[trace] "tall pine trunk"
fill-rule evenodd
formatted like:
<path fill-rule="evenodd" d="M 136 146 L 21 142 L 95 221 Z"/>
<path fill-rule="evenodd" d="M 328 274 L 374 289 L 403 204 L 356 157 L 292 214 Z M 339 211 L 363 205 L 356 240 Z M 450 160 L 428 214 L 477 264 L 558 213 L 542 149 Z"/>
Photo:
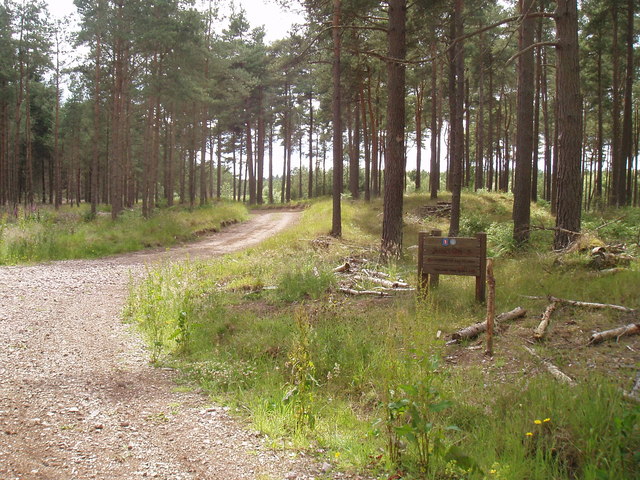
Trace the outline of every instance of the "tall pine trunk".
<path fill-rule="evenodd" d="M 388 92 L 387 113 L 387 132 L 384 181 L 384 200 L 381 257 L 384 260 L 400 256 L 402 248 L 403 202 L 403 197 L 405 170 L 405 148 L 404 144 L 405 130 L 405 66 L 404 61 L 406 54 L 406 19 L 407 7 L 406 0 L 390 0 L 388 12 L 388 40 L 387 83 Z"/>
<path fill-rule="evenodd" d="M 558 44 L 556 65 L 557 77 L 557 96 L 558 108 L 557 112 L 558 136 L 558 176 L 556 229 L 554 239 L 554 249 L 565 248 L 576 236 L 571 232 L 579 232 L 581 223 L 581 203 L 582 187 L 581 164 L 582 102 L 580 91 L 580 80 L 578 34 L 577 0 L 558 0 L 556 12 L 557 44 Z"/>
<path fill-rule="evenodd" d="M 332 77 L 332 112 L 333 134 L 333 187 L 332 198 L 333 202 L 331 235 L 335 237 L 341 237 L 342 233 L 341 222 L 341 199 L 343 175 L 342 126 L 341 89 L 341 33 L 340 29 L 341 23 L 341 0 L 333 0 L 332 38 L 333 42 Z"/>
<path fill-rule="evenodd" d="M 526 16 L 522 21 L 519 31 L 519 49 L 521 53 L 518 60 L 517 125 L 515 175 L 513 217 L 514 224 L 513 239 L 519 245 L 528 242 L 530 231 L 530 217 L 532 156 L 534 121 L 534 51 L 530 48 L 534 39 L 534 20 Z M 519 10 L 521 15 L 526 15 L 533 7 L 535 0 L 519 0 Z"/>
<path fill-rule="evenodd" d="M 461 204 L 462 170 L 462 164 L 464 156 L 464 106 L 463 102 L 464 96 L 464 53 L 462 40 L 455 41 L 463 35 L 463 14 L 464 4 L 463 0 L 455 0 L 452 22 L 451 38 L 453 43 L 449 50 L 450 60 L 450 101 L 451 123 L 450 140 L 450 158 L 452 202 L 449 236 L 457 236 L 459 232 Z"/>

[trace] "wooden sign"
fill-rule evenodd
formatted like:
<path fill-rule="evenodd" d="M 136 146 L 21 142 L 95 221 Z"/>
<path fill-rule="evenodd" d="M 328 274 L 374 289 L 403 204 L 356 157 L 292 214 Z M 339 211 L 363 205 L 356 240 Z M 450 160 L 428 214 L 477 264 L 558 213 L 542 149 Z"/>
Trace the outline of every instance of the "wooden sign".
<path fill-rule="evenodd" d="M 486 233 L 478 233 L 475 238 L 461 237 L 441 237 L 441 230 L 433 230 L 429 233 L 425 232 L 419 232 L 418 269 L 418 275 L 421 289 L 426 292 L 429 284 L 433 286 L 438 285 L 439 275 L 460 275 L 476 277 L 476 299 L 480 302 L 485 302 L 486 264 Z"/>

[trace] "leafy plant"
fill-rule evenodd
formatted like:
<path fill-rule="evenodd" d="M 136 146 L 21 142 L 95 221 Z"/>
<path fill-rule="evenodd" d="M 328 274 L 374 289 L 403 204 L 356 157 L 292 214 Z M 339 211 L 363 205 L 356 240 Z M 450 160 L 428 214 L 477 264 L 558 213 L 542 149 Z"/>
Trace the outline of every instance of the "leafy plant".
<path fill-rule="evenodd" d="M 400 385 L 397 391 L 390 391 L 392 399 L 386 406 L 387 415 L 385 425 L 385 429 L 387 436 L 387 450 L 390 460 L 396 464 L 401 463 L 402 451 L 405 444 L 411 447 L 415 454 L 416 461 L 419 471 L 423 474 L 428 473 L 431 467 L 431 459 L 434 455 L 440 459 L 460 460 L 464 458 L 466 462 L 475 466 L 475 462 L 470 462 L 467 456 L 457 447 L 447 450 L 444 441 L 444 432 L 460 430 L 454 425 L 445 426 L 440 414 L 453 405 L 450 401 L 442 399 L 440 393 L 435 384 L 435 378 L 439 363 L 437 357 L 433 356 L 421 362 L 427 362 L 427 375 L 411 384 Z"/>
<path fill-rule="evenodd" d="M 315 425 L 315 416 L 313 412 L 313 389 L 319 385 L 315 377 L 315 366 L 311 358 L 310 348 L 312 327 L 309 315 L 300 307 L 295 313 L 296 336 L 291 350 L 288 356 L 287 366 L 290 370 L 291 379 L 287 385 L 287 391 L 283 398 L 283 404 L 291 406 L 294 416 L 295 428 L 300 429 L 306 427 L 313 429 Z"/>

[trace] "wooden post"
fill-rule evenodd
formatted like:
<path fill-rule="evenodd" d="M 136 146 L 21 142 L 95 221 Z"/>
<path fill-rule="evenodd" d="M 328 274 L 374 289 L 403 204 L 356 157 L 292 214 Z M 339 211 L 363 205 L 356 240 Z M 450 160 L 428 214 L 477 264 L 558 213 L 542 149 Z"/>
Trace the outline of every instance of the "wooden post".
<path fill-rule="evenodd" d="M 437 287 L 439 283 L 439 275 L 437 274 L 431 274 L 429 281 L 431 287 Z M 430 231 L 430 236 L 435 237 L 439 237 L 442 235 L 442 231 L 438 229 L 435 229 Z"/>
<path fill-rule="evenodd" d="M 489 288 L 487 304 L 487 316 L 486 320 L 487 326 L 487 344 L 485 354 L 489 356 L 493 356 L 493 336 L 495 312 L 495 279 L 493 271 L 493 259 L 487 259 L 486 268 L 486 277 Z"/>
<path fill-rule="evenodd" d="M 479 271 L 480 275 L 476 279 L 476 300 L 481 303 L 485 301 L 486 295 L 486 286 L 487 264 L 486 253 L 487 255 L 487 234 L 483 232 L 476 234 L 476 238 L 478 239 L 480 247 L 480 266 Z"/>

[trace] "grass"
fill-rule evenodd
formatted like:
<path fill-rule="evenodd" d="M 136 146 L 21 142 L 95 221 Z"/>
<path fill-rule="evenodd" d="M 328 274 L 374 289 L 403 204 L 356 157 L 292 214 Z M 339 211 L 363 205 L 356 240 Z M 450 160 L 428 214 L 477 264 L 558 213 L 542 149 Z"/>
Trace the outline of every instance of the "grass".
<path fill-rule="evenodd" d="M 302 449 L 318 454 L 341 469 L 386 478 L 399 470 L 404 478 L 461 479 L 492 478 L 515 479 L 633 479 L 640 470 L 640 408 L 623 397 L 622 389 L 629 390 L 638 367 L 638 336 L 595 347 L 585 345 L 591 330 L 615 327 L 630 321 L 617 313 L 561 307 L 554 314 L 547 341 L 530 346 L 531 332 L 547 302 L 524 297 L 546 295 L 640 307 L 638 261 L 616 275 L 601 275 L 591 270 L 586 252 L 559 255 L 550 251 L 551 231 L 534 230 L 530 248 L 517 252 L 510 243 L 510 197 L 484 192 L 478 195 L 464 194 L 462 226 L 470 233 L 480 228 L 489 232 L 489 247 L 496 259 L 497 311 L 505 311 L 521 305 L 530 312 L 526 318 L 507 325 L 494 341 L 494 359 L 483 356 L 480 340 L 447 347 L 445 335 L 484 318 L 484 307 L 474 302 L 474 279 L 448 276 L 425 298 L 408 295 L 385 298 L 351 299 L 338 293 L 332 269 L 347 259 L 366 261 L 368 266 L 415 282 L 414 246 L 418 229 L 447 228 L 446 220 L 420 218 L 417 207 L 430 202 L 420 195 L 406 196 L 405 258 L 392 265 L 377 265 L 381 203 L 343 202 L 343 240 L 329 238 L 331 202 L 312 203 L 297 226 L 252 249 L 211 262 L 165 265 L 151 272 L 147 279 L 132 288 L 126 317 L 141 328 L 153 348 L 154 361 L 180 368 L 184 386 L 199 384 L 216 400 L 234 407 L 266 435 L 272 446 Z M 629 210 L 625 219 L 605 225 L 619 213 L 610 212 L 584 220 L 594 237 L 633 244 L 637 230 L 636 211 Z M 554 382 L 541 364 L 523 349 L 526 344 L 578 381 L 574 389 Z M 532 207 L 533 224 L 549 227 L 553 219 L 543 205 Z"/>
<path fill-rule="evenodd" d="M 125 211 L 116 221 L 112 220 L 108 212 L 102 211 L 93 219 L 90 214 L 89 204 L 78 207 L 64 206 L 58 212 L 47 206 L 32 212 L 19 212 L 17 217 L 5 215 L 0 216 L 0 264 L 9 264 L 81 258 L 93 258 L 156 247 L 167 247 L 181 242 L 195 239 L 200 233 L 219 229 L 223 223 L 244 220 L 247 215 L 245 207 L 239 204 L 223 202 L 190 210 L 180 206 L 156 210 L 152 218 L 144 219 L 138 209 Z"/>

